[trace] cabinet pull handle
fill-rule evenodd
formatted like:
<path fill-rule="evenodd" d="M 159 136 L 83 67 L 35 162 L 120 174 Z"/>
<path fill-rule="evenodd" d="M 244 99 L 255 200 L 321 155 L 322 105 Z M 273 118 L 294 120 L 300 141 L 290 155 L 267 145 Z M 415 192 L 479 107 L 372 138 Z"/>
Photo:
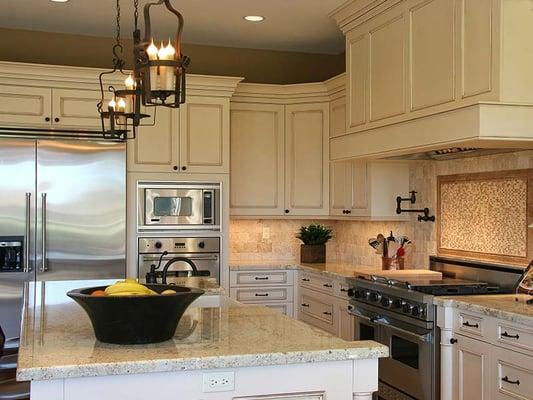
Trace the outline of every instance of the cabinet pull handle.
<path fill-rule="evenodd" d="M 339 290 L 342 292 L 348 292 L 348 289 L 342 288 Z"/>
<path fill-rule="evenodd" d="M 178 166 L 173 166 L 173 170 L 175 171 L 178 170 Z"/>
<path fill-rule="evenodd" d="M 285 212 L 287 214 L 291 211 L 289 209 L 285 209 L 284 213 Z"/>
<path fill-rule="evenodd" d="M 255 277 L 255 280 L 267 280 L 270 278 L 268 277 Z"/>
<path fill-rule="evenodd" d="M 351 210 L 346 210 L 346 214 L 351 214 Z"/>
<path fill-rule="evenodd" d="M 59 122 L 61 120 L 57 117 L 55 118 L 54 119 L 55 122 Z"/>
<path fill-rule="evenodd" d="M 512 335 L 507 332 L 508 331 L 504 331 L 501 335 L 503 337 L 518 339 L 520 338 L 519 334 Z"/>
<path fill-rule="evenodd" d="M 468 321 L 465 322 L 464 321 L 462 325 L 466 327 L 479 328 L 479 324 L 478 323 L 472 324 Z"/>
<path fill-rule="evenodd" d="M 514 381 L 509 379 L 508 376 L 506 376 L 501 379 L 501 380 L 507 383 L 512 384 L 520 385 L 520 381 L 518 379 Z"/>
<path fill-rule="evenodd" d="M 454 338 L 451 338 L 450 340 L 450 344 L 452 344 L 452 345 L 458 342 L 458 339 Z"/>
<path fill-rule="evenodd" d="M 309 307 L 310 305 L 306 303 L 302 303 L 301 306 L 304 307 Z"/>
<path fill-rule="evenodd" d="M 302 281 L 307 282 L 311 281 L 310 280 L 309 278 L 302 278 Z"/>
<path fill-rule="evenodd" d="M 324 284 L 323 285 L 323 286 L 329 288 L 333 287 L 333 285 L 331 284 L 326 283 Z"/>
<path fill-rule="evenodd" d="M 347 213 L 347 210 L 342 210 L 342 213 L 345 214 Z"/>
<path fill-rule="evenodd" d="M 332 313 L 330 312 L 324 311 L 323 314 L 326 315 L 332 315 Z"/>
<path fill-rule="evenodd" d="M 50 122 L 51 118 L 49 117 L 45 117 L 45 121 L 48 122 Z"/>
<path fill-rule="evenodd" d="M 267 293 L 263 294 L 257 293 L 255 293 L 255 296 L 258 297 L 267 297 L 270 295 Z"/>
<path fill-rule="evenodd" d="M 183 171 L 187 170 L 187 167 L 186 166 L 182 166 L 181 168 Z"/>

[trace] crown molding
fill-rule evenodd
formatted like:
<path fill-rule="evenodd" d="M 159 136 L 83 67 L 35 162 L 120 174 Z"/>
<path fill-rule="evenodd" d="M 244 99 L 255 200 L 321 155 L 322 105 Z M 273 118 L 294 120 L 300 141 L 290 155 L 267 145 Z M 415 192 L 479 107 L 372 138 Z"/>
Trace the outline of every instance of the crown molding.
<path fill-rule="evenodd" d="M 61 88 L 75 88 L 93 90 L 99 90 L 98 75 L 108 70 L 96 68 L 24 63 L 0 61 L 0 83 L 5 84 Z M 188 94 L 221 97 L 231 97 L 237 86 L 244 78 L 238 77 L 187 74 L 187 88 Z M 105 84 L 123 84 L 123 78 L 118 73 L 111 77 L 105 77 Z M 123 70 L 127 75 L 131 70 Z"/>
<path fill-rule="evenodd" d="M 386 10 L 405 0 L 349 0 L 344 3 L 332 11 L 329 16 L 335 20 L 337 24 L 344 34 Z"/>

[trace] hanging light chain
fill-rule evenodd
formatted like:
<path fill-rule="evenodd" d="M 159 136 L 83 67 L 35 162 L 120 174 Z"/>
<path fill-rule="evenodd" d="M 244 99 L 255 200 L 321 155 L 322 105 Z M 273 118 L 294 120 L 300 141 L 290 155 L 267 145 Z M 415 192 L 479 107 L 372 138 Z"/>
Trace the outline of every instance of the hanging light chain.
<path fill-rule="evenodd" d="M 120 23 L 121 15 L 120 0 L 116 0 L 116 44 L 119 45 L 120 45 L 120 38 L 121 32 Z"/>
<path fill-rule="evenodd" d="M 137 30 L 138 26 L 138 21 L 139 13 L 138 8 L 139 4 L 139 0 L 134 0 L 134 29 Z"/>

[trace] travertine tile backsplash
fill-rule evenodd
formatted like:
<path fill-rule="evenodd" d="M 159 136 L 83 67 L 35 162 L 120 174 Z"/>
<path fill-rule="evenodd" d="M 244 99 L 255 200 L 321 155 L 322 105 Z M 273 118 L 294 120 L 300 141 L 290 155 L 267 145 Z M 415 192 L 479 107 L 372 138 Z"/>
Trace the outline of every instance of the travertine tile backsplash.
<path fill-rule="evenodd" d="M 436 223 L 416 221 L 416 215 L 412 215 L 409 222 L 378 222 L 319 220 L 232 220 L 230 226 L 230 237 L 231 241 L 230 260 L 299 260 L 300 241 L 295 237 L 300 226 L 315 222 L 330 226 L 334 231 L 334 237 L 327 246 L 327 261 L 347 262 L 362 266 L 374 266 L 379 269 L 381 262 L 380 258 L 368 244 L 368 239 L 380 233 L 387 235 L 392 229 L 395 234 L 405 235 L 411 238 L 415 246 L 413 253 L 406 261 L 406 268 L 428 268 L 428 256 L 437 253 L 436 230 Z M 533 151 L 518 152 L 487 156 L 444 161 L 415 161 L 411 163 L 410 174 L 410 188 L 417 191 L 417 206 L 430 208 L 432 214 L 436 214 L 437 200 L 437 176 L 456 174 L 533 168 Z M 263 239 L 263 227 L 270 228 L 270 239 Z"/>

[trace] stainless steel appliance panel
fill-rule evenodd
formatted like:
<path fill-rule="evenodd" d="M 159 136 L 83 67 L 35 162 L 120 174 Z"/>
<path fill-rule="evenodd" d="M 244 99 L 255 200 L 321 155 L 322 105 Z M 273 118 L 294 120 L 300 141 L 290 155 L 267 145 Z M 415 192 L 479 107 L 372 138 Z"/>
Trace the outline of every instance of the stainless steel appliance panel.
<path fill-rule="evenodd" d="M 142 230 L 181 230 L 185 229 L 206 230 L 220 230 L 220 183 L 178 182 L 139 182 L 137 187 L 138 217 L 138 228 Z"/>
<path fill-rule="evenodd" d="M 67 141 L 51 141 L 43 140 L 37 142 L 37 176 L 36 267 L 38 280 L 91 279 L 119 278 L 125 276 L 125 242 L 126 198 L 125 143 Z"/>
<path fill-rule="evenodd" d="M 0 324 L 8 337 L 15 337 L 19 335 L 22 303 L 22 292 L 24 282 L 33 279 L 35 273 L 33 259 L 35 255 L 34 247 L 35 243 L 34 237 L 35 233 L 33 226 L 35 216 L 34 212 L 35 196 L 35 171 L 36 143 L 32 140 L 0 139 L 0 237 L 19 237 L 22 241 L 22 268 L 15 271 L 3 270 L 0 274 Z"/>

